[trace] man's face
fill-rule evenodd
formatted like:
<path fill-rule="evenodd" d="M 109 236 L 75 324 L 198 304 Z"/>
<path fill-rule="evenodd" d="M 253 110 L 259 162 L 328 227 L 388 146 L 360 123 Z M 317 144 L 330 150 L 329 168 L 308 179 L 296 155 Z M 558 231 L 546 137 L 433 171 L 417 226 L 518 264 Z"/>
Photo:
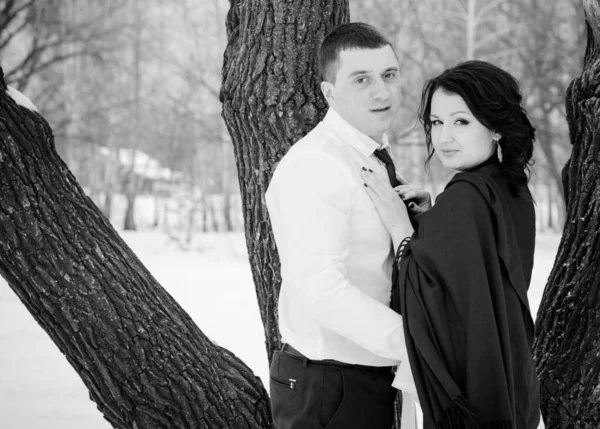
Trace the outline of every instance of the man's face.
<path fill-rule="evenodd" d="M 398 112 L 400 91 L 399 68 L 397 59 L 390 45 L 375 49 L 360 49 L 344 50 L 339 53 L 335 83 L 323 81 L 321 88 L 329 104 L 345 120 L 360 131 L 381 143 L 383 134 L 389 129 Z"/>

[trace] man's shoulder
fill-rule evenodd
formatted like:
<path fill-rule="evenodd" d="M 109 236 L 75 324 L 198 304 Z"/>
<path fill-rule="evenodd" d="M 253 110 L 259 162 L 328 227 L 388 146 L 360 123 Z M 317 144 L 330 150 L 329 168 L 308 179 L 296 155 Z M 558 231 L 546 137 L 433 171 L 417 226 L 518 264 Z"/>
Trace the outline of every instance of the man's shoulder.
<path fill-rule="evenodd" d="M 329 183 L 336 183 L 341 181 L 345 183 L 351 183 L 352 174 L 348 159 L 348 148 L 344 148 L 345 142 L 320 122 L 314 129 L 294 144 L 280 160 L 273 175 L 269 188 L 273 188 L 277 184 L 287 184 L 300 178 L 305 178 L 307 174 Z"/>
<path fill-rule="evenodd" d="M 301 158 L 308 157 L 344 159 L 348 150 L 347 144 L 332 130 L 321 122 L 291 147 L 282 159 L 289 161 L 296 158 Z"/>

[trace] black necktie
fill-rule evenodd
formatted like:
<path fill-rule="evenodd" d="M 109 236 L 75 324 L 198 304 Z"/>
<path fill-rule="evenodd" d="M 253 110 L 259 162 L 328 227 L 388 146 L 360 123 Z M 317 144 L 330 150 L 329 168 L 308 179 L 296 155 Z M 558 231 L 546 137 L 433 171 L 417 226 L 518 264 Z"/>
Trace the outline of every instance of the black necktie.
<path fill-rule="evenodd" d="M 386 149 L 377 149 L 374 153 L 376 157 L 382 161 L 385 165 L 390 183 L 394 187 L 399 186 L 401 183 L 397 180 L 396 175 L 395 167 L 392 159 L 390 155 Z"/>
<path fill-rule="evenodd" d="M 390 155 L 386 149 L 377 149 L 374 153 L 376 157 L 382 161 L 385 165 L 385 166 L 391 186 L 394 187 L 401 185 L 401 184 L 396 177 L 395 167 L 392 159 Z M 416 230 L 417 226 L 416 222 L 414 219 L 414 213 L 410 210 L 408 211 L 409 217 L 412 225 Z M 409 200 L 403 200 L 406 205 L 413 201 Z"/>

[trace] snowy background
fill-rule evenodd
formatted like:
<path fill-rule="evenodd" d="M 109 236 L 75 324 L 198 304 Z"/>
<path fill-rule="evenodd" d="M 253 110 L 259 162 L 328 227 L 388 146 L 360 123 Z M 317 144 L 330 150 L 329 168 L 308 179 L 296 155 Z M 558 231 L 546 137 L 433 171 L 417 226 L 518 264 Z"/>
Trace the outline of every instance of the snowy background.
<path fill-rule="evenodd" d="M 268 369 L 263 332 L 246 251 L 245 241 L 242 233 L 197 235 L 195 251 L 184 252 L 159 231 L 147 232 L 122 232 L 121 234 L 162 285 L 181 304 L 203 331 L 216 342 L 234 352 L 268 385 Z M 0 428 L 23 429 L 107 429 L 111 428 L 89 398 L 87 390 L 71 366 L 4 281 L 0 277 Z M 532 311 L 535 318 L 547 278 L 551 270 L 560 238 L 558 234 L 538 235 L 533 278 L 529 294 Z"/>

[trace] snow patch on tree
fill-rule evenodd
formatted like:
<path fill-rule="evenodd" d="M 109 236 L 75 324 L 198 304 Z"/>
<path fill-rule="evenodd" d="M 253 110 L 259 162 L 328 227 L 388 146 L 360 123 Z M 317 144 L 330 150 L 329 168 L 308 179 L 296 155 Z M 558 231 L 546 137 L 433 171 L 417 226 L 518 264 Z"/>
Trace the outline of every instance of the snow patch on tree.
<path fill-rule="evenodd" d="M 27 97 L 16 89 L 8 85 L 6 91 L 9 96 L 19 105 L 36 112 L 38 111 L 37 109 L 28 97 Z"/>

